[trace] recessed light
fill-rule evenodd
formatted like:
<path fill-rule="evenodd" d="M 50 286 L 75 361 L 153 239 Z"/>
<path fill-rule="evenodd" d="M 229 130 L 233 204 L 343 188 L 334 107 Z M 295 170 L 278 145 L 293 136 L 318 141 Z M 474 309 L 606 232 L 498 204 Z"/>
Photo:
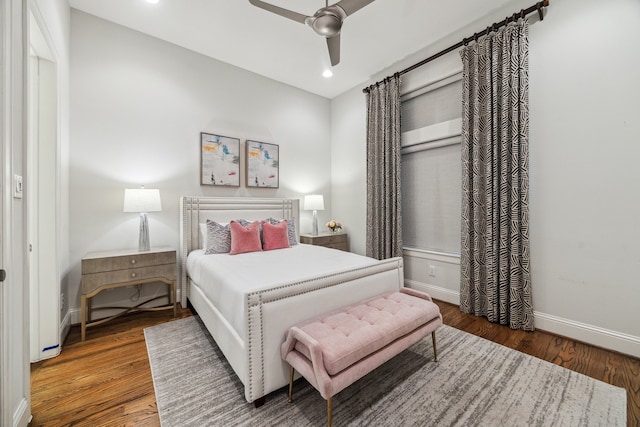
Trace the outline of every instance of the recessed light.
<path fill-rule="evenodd" d="M 333 76 L 333 72 L 329 69 L 326 69 L 322 74 L 324 78 L 329 78 Z"/>
<path fill-rule="evenodd" d="M 158 0 L 145 0 L 149 3 L 154 4 L 156 4 L 160 1 Z"/>

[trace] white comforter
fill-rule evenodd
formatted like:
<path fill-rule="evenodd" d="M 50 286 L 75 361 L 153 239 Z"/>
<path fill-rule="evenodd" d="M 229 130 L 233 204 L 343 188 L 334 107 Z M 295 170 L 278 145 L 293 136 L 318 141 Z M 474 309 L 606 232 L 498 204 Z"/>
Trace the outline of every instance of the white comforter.
<path fill-rule="evenodd" d="M 205 255 L 203 250 L 197 250 L 190 253 L 187 260 L 188 275 L 218 309 L 240 336 L 244 339 L 245 311 L 245 295 L 250 292 L 353 268 L 365 266 L 377 263 L 374 259 L 351 253 L 313 245 L 299 244 L 291 248 L 234 255 L 224 254 L 215 254 Z"/>

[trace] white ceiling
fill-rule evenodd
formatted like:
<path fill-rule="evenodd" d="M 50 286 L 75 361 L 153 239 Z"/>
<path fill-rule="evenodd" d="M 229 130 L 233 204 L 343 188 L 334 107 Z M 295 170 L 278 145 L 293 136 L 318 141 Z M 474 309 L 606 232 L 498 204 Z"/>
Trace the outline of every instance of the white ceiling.
<path fill-rule="evenodd" d="M 334 77 L 327 79 L 320 74 L 330 66 L 325 39 L 306 26 L 252 6 L 248 0 L 161 0 L 155 5 L 142 0 L 69 0 L 71 7 L 133 29 L 236 66 L 331 99 L 357 85 L 366 85 L 369 79 L 395 63 L 513 0 L 377 0 L 345 19 L 341 34 L 341 62 L 333 69 Z M 324 0 L 269 0 L 273 4 L 310 16 L 326 4 Z"/>

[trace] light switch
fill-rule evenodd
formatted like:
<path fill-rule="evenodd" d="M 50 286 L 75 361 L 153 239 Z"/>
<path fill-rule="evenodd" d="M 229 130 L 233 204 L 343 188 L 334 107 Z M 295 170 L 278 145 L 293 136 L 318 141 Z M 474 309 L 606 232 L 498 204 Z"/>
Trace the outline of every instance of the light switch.
<path fill-rule="evenodd" d="M 14 174 L 14 198 L 22 198 L 23 196 L 23 185 L 22 176 L 16 174 L 15 176 Z"/>

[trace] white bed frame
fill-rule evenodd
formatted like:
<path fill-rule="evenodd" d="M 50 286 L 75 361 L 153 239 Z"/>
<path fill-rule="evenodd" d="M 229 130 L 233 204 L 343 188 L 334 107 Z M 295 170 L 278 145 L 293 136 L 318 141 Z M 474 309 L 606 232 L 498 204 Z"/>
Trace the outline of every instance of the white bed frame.
<path fill-rule="evenodd" d="M 385 292 L 396 291 L 403 286 L 403 266 L 401 257 L 384 260 L 370 266 L 356 268 L 299 282 L 292 282 L 269 288 L 261 288 L 246 295 L 244 309 L 246 315 L 244 337 L 240 336 L 217 308 L 188 276 L 186 270 L 186 259 L 189 252 L 202 247 L 199 224 L 211 219 L 221 222 L 227 222 L 233 219 L 260 220 L 268 217 L 294 219 L 299 231 L 299 199 L 222 198 L 210 197 L 182 197 L 180 201 L 181 209 L 181 274 L 180 295 L 182 306 L 186 307 L 188 299 L 213 337 L 237 375 L 245 386 L 245 397 L 248 402 L 253 402 L 288 384 L 289 369 L 281 359 L 280 348 L 287 330 L 290 326 L 308 318 L 336 309 Z"/>

